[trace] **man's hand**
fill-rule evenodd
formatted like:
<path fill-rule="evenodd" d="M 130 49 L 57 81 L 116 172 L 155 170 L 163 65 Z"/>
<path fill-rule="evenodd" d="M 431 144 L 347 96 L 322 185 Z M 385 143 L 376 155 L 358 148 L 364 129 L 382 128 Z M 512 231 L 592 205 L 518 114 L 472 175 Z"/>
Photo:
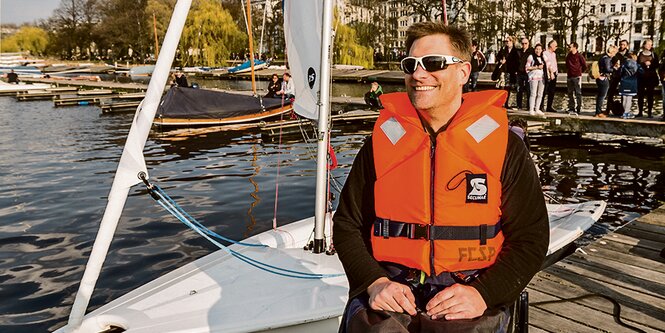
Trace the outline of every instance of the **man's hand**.
<path fill-rule="evenodd" d="M 477 290 L 473 287 L 460 284 L 455 284 L 446 288 L 438 293 L 430 300 L 426 306 L 427 313 L 433 320 L 445 317 L 446 320 L 467 319 L 472 319 L 481 316 L 487 308 L 485 301 Z"/>
<path fill-rule="evenodd" d="M 369 304 L 371 309 L 380 311 L 383 310 L 401 313 L 406 312 L 412 316 L 417 314 L 415 302 L 415 298 L 408 286 L 392 281 L 385 277 L 383 277 L 374 281 L 367 289 L 369 296 Z"/>

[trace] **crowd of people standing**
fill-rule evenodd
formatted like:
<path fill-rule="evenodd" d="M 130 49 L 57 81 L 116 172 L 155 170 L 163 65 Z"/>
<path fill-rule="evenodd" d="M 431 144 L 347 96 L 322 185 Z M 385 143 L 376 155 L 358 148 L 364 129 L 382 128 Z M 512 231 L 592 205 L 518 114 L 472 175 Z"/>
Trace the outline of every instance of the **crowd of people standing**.
<path fill-rule="evenodd" d="M 629 52 L 627 40 L 622 40 L 618 47 L 610 45 L 604 54 L 594 66 L 596 71 L 578 49 L 578 43 L 572 42 L 566 46 L 568 50 L 565 59 L 567 77 L 566 82 L 568 104 L 567 110 L 554 110 L 553 103 L 559 70 L 556 53 L 558 46 L 556 40 L 550 40 L 546 47 L 538 43 L 532 47 L 528 38 L 519 39 L 519 46 L 515 45 L 516 38 L 509 36 L 504 39 L 504 47 L 497 52 L 495 72 L 492 76 L 497 83 L 497 87 L 505 89 L 509 95 L 514 91 L 516 95 L 516 105 L 508 106 L 508 99 L 503 107 L 510 108 L 527 109 L 531 115 L 544 115 L 544 112 L 567 112 L 574 115 L 579 115 L 582 108 L 582 75 L 592 68 L 590 75 L 595 79 L 598 89 L 596 98 L 595 117 L 604 118 L 611 114 L 621 115 L 625 118 L 644 117 L 653 118 L 654 92 L 660 81 L 663 85 L 662 92 L 665 101 L 665 60 L 665 50 L 659 58 L 653 50 L 653 43 L 650 39 L 644 40 L 640 52 Z M 477 45 L 472 56 L 472 71 L 467 90 L 476 90 L 477 74 L 474 62 L 478 57 Z M 631 111 L 633 105 L 632 98 L 637 96 L 638 112 L 635 116 Z M 617 96 L 621 96 L 621 102 L 615 101 Z"/>

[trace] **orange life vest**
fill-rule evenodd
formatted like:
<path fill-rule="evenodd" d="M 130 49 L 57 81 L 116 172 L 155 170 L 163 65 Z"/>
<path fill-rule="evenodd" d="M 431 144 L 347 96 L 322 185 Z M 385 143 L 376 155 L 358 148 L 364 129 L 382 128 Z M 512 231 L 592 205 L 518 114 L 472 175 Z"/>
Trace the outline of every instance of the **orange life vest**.
<path fill-rule="evenodd" d="M 374 187 L 376 220 L 373 227 L 371 239 L 374 259 L 400 264 L 432 274 L 484 268 L 492 265 L 501 249 L 504 238 L 500 228 L 502 187 L 500 179 L 508 140 L 508 122 L 506 112 L 501 106 L 506 98 L 506 92 L 502 90 L 464 93 L 462 105 L 444 132 L 438 134 L 434 145 L 406 93 L 382 94 L 381 99 L 384 106 L 373 130 L 373 153 L 377 179 Z"/>

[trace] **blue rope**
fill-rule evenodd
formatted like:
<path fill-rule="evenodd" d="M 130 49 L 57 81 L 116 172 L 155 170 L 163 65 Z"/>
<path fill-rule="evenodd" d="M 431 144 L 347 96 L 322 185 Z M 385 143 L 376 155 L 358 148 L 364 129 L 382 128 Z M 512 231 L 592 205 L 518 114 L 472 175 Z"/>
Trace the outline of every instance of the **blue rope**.
<path fill-rule="evenodd" d="M 176 210 L 186 217 L 187 220 L 193 223 L 201 229 L 207 234 L 220 240 L 228 242 L 245 246 L 256 247 L 267 247 L 267 245 L 261 244 L 246 243 L 238 241 L 236 241 L 220 235 L 209 229 L 203 225 L 190 215 L 181 207 L 169 196 L 158 186 L 153 184 L 153 185 L 159 194 L 160 197 L 169 201 L 174 208 Z"/>
<path fill-rule="evenodd" d="M 156 193 L 159 199 L 155 199 L 157 203 L 179 220 L 212 243 L 234 257 L 252 266 L 270 273 L 287 277 L 305 279 L 316 279 L 329 278 L 343 276 L 343 274 L 318 274 L 306 272 L 302 272 L 283 268 L 267 264 L 239 253 L 216 241 L 211 237 L 215 237 L 223 240 L 227 240 L 233 243 L 243 245 L 257 247 L 267 247 L 266 245 L 260 244 L 251 244 L 234 241 L 215 233 L 208 229 L 193 218 L 171 199 L 162 189 L 155 185 L 152 186 L 157 189 Z"/>

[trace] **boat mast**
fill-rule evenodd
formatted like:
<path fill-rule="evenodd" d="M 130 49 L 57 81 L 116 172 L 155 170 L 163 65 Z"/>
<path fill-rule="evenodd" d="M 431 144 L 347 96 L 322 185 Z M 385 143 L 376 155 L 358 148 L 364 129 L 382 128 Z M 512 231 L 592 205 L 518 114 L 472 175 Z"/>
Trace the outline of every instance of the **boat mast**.
<path fill-rule="evenodd" d="M 246 12 L 247 18 L 246 23 L 247 21 L 247 25 L 249 40 L 249 56 L 251 71 L 251 76 L 252 90 L 255 97 L 257 93 L 256 90 L 255 74 L 254 67 L 254 60 L 253 37 L 252 31 L 251 8 L 251 0 L 247 0 L 247 8 Z"/>
<path fill-rule="evenodd" d="M 159 52 L 159 44 L 157 32 L 157 27 L 156 16 L 154 12 L 153 13 L 153 26 L 154 30 L 155 46 L 155 54 L 154 52 L 155 59 L 157 59 Z"/>
<path fill-rule="evenodd" d="M 314 234 L 314 242 L 313 253 L 321 253 L 325 251 L 324 230 L 328 198 L 327 191 L 327 174 L 329 135 L 330 93 L 331 78 L 330 73 L 331 37 L 333 9 L 333 0 L 324 0 L 321 51 L 321 65 L 319 105 L 318 130 L 317 170 L 316 179 L 315 225 Z"/>
<path fill-rule="evenodd" d="M 68 323 L 65 332 L 76 332 L 81 326 L 88 305 L 101 270 L 129 192 L 131 187 L 141 182 L 137 175 L 142 172 L 147 172 L 143 155 L 143 150 L 165 87 L 170 74 L 171 67 L 192 0 L 178 0 L 175 6 L 168 29 L 165 36 L 162 49 L 159 56 L 144 99 L 135 114 L 111 189 L 105 211 L 70 314 Z"/>

